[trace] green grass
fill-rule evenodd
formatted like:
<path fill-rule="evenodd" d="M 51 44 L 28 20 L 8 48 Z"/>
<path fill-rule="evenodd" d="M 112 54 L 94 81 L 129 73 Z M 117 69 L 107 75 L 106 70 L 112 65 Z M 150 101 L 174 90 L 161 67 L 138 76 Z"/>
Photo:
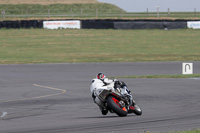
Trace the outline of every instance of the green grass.
<path fill-rule="evenodd" d="M 35 63 L 63 63 L 70 62 L 68 63 L 91 62 L 129 62 L 152 61 L 200 61 L 200 30 L 192 30 L 188 29 L 176 30 L 83 30 L 55 30 L 33 29 L 0 29 L 0 64 L 12 64 Z"/>
<path fill-rule="evenodd" d="M 46 5 L 26 4 L 21 4 L 13 5 L 15 4 L 5 5 L 0 5 L 0 11 L 5 10 L 5 16 L 1 15 L 1 19 L 4 20 L 8 20 L 13 18 L 17 20 L 19 20 L 16 18 L 25 18 L 23 19 L 30 18 L 47 18 L 52 17 L 50 18 L 65 17 L 71 18 L 84 17 L 82 18 L 89 17 L 96 17 L 98 12 L 99 15 L 100 14 L 110 13 L 114 12 L 121 13 L 125 13 L 125 11 L 118 7 L 114 5 L 110 4 L 102 3 L 98 3 L 100 4 L 60 4 Z M 11 16 L 11 15 L 15 15 L 16 16 Z"/>
<path fill-rule="evenodd" d="M 114 79 L 123 78 L 191 78 L 200 77 L 200 74 L 193 74 L 183 75 L 180 74 L 176 75 L 138 75 L 128 76 L 124 76 L 110 77 L 111 78 L 116 78 Z"/>
<path fill-rule="evenodd" d="M 189 131 L 184 131 L 172 132 L 168 132 L 171 133 L 200 133 L 200 130 L 191 130 Z"/>
<path fill-rule="evenodd" d="M 3 9 L 8 11 L 7 13 L 9 14 L 22 13 L 23 10 L 27 11 L 27 9 L 33 12 L 29 12 L 31 13 L 40 13 L 40 14 L 44 13 L 44 11 L 50 10 L 54 11 L 55 9 L 57 13 L 64 13 L 64 11 L 71 11 L 72 8 L 75 14 L 76 13 L 80 13 L 80 9 L 82 8 L 82 9 L 87 11 L 90 10 L 96 10 L 97 8 L 103 13 L 108 11 L 109 8 L 109 10 L 120 11 L 125 11 L 118 7 L 114 5 L 105 3 L 100 3 L 98 4 L 60 4 L 46 5 L 28 4 L 8 4 L 4 5 L 0 4 L 0 10 L 2 10 Z M 16 12 L 17 11 L 19 12 Z"/>

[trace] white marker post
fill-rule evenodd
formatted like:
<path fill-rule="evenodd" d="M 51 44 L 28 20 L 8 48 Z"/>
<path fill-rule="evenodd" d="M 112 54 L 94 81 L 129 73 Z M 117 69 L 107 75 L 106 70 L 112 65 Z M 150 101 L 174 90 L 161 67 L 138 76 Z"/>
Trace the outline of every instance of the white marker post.
<path fill-rule="evenodd" d="M 182 74 L 193 74 L 193 63 L 182 63 Z"/>

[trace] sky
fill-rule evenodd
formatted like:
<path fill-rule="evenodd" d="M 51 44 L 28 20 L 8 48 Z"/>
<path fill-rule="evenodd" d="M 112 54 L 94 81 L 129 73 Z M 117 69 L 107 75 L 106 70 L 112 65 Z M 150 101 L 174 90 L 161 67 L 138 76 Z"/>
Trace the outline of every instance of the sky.
<path fill-rule="evenodd" d="M 200 0 L 97 0 L 97 1 L 106 3 L 110 3 L 116 5 L 121 8 L 125 10 L 125 11 L 132 12 L 144 12 L 148 9 L 149 12 L 153 12 L 157 11 L 158 6 L 159 7 L 159 11 L 168 11 L 168 7 L 172 12 L 175 11 L 187 11 L 194 12 L 195 7 L 196 9 L 196 11 L 200 11 Z"/>

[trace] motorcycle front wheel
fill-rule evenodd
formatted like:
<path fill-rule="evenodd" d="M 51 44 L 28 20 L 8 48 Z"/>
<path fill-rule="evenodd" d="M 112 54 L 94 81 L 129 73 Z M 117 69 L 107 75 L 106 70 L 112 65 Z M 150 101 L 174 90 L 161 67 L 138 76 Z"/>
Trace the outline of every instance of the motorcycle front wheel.
<path fill-rule="evenodd" d="M 140 107 L 138 105 L 134 105 L 135 108 L 133 112 L 134 113 L 137 115 L 142 115 L 142 111 Z"/>
<path fill-rule="evenodd" d="M 108 108 L 117 114 L 117 115 L 122 117 L 127 116 L 128 112 L 127 108 L 126 107 L 122 107 L 119 102 L 120 102 L 120 100 L 113 96 L 108 96 L 106 100 Z"/>

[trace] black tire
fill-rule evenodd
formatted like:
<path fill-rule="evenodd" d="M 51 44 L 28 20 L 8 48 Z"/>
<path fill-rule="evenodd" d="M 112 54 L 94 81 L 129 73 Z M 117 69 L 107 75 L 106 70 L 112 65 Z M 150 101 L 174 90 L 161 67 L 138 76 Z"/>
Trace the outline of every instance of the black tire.
<path fill-rule="evenodd" d="M 139 106 L 135 104 L 134 106 L 135 108 L 133 112 L 134 114 L 138 115 L 142 115 L 142 111 L 140 107 Z"/>
<path fill-rule="evenodd" d="M 127 108 L 123 108 L 123 109 L 117 104 L 117 100 L 119 102 L 117 98 L 113 96 L 108 96 L 106 102 L 107 100 L 107 104 L 109 108 L 109 109 L 116 113 L 117 115 L 122 117 L 127 116 L 128 112 Z"/>

